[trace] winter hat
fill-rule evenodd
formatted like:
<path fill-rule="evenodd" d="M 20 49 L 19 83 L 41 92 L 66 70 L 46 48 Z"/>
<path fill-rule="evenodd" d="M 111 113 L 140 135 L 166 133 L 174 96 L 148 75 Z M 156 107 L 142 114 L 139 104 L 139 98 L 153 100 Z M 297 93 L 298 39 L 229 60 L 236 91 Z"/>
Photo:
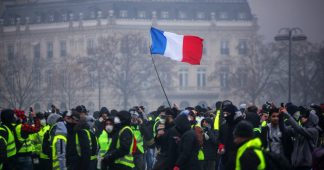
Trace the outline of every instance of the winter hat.
<path fill-rule="evenodd" d="M 230 115 L 234 115 L 236 111 L 238 111 L 237 107 L 235 105 L 231 104 L 227 105 L 223 105 L 222 111 L 224 112 L 228 112 L 232 114 Z"/>
<path fill-rule="evenodd" d="M 298 107 L 295 105 L 291 103 L 287 103 L 286 106 L 286 108 L 289 114 L 292 115 L 296 112 L 298 111 Z"/>
<path fill-rule="evenodd" d="M 308 118 L 310 114 L 310 110 L 302 106 L 299 106 L 298 109 L 300 111 L 300 115 L 301 117 L 305 117 Z"/>
<path fill-rule="evenodd" d="M 260 116 L 255 112 L 247 112 L 246 115 L 246 121 L 250 122 L 253 126 L 254 127 L 259 127 L 260 123 Z"/>
<path fill-rule="evenodd" d="M 124 111 L 121 111 L 117 113 L 117 118 L 118 116 L 121 122 L 121 124 L 125 125 L 129 125 L 131 121 L 131 115 L 128 111 L 122 110 Z"/>
<path fill-rule="evenodd" d="M 53 113 L 49 115 L 47 119 L 47 123 L 50 125 L 52 125 L 58 122 L 59 119 L 62 118 L 59 114 Z"/>
<path fill-rule="evenodd" d="M 253 128 L 252 124 L 247 121 L 243 120 L 238 123 L 234 129 L 233 133 L 234 137 L 235 137 L 252 138 L 254 135 Z"/>
<path fill-rule="evenodd" d="M 176 113 L 174 113 L 174 111 L 170 108 L 168 108 L 165 110 L 165 114 L 168 115 L 172 116 L 174 119 L 176 117 Z"/>
<path fill-rule="evenodd" d="M 80 105 L 76 107 L 75 110 L 76 112 L 81 113 L 88 113 L 88 111 L 84 105 Z"/>
<path fill-rule="evenodd" d="M 5 123 L 3 124 L 7 124 L 14 123 L 16 120 L 14 114 L 15 116 L 15 114 L 14 110 L 9 109 L 5 109 L 1 111 L 1 122 Z"/>
<path fill-rule="evenodd" d="M 105 107 L 102 107 L 100 110 L 100 116 L 105 113 L 105 114 L 109 114 L 109 110 Z"/>

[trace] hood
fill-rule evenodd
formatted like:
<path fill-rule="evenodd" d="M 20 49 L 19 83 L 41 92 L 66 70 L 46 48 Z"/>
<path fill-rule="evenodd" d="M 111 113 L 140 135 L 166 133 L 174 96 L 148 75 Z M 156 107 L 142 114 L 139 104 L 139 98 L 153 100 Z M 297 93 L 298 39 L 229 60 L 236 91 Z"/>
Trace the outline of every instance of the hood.
<path fill-rule="evenodd" d="M 174 122 L 177 130 L 182 134 L 191 129 L 190 123 L 187 116 L 184 114 L 179 115 L 177 118 L 176 118 Z"/>
<path fill-rule="evenodd" d="M 58 134 L 65 135 L 66 137 L 67 133 L 67 129 L 65 125 L 62 121 L 58 122 L 57 121 L 56 128 L 55 134 Z"/>
<path fill-rule="evenodd" d="M 213 124 L 213 120 L 210 118 L 205 118 L 200 121 L 200 126 L 203 127 L 203 124 L 202 126 L 203 121 L 205 121 L 210 125 L 211 125 L 212 128 Z"/>
<path fill-rule="evenodd" d="M 7 125 L 12 124 L 10 123 L 15 123 L 16 121 L 15 114 L 14 110 L 8 109 L 4 109 L 6 110 L 2 110 L 1 113 L 1 122 Z"/>
<path fill-rule="evenodd" d="M 77 131 L 83 129 L 90 129 L 90 127 L 87 122 L 86 119 L 80 119 L 78 123 L 74 126 L 74 130 Z"/>
<path fill-rule="evenodd" d="M 53 113 L 49 115 L 47 119 L 47 124 L 51 125 L 51 126 L 55 124 L 61 117 L 59 114 Z"/>
<path fill-rule="evenodd" d="M 253 125 L 254 128 L 259 127 L 260 123 L 260 116 L 256 113 L 252 112 L 248 112 L 247 111 L 245 120 L 249 122 Z"/>
<path fill-rule="evenodd" d="M 93 116 L 86 116 L 86 120 L 88 125 L 89 125 L 89 127 L 93 128 L 94 126 L 95 120 Z"/>
<path fill-rule="evenodd" d="M 318 125 L 319 119 L 317 115 L 313 113 L 310 113 L 308 119 L 308 120 L 305 125 L 305 127 L 316 127 Z"/>

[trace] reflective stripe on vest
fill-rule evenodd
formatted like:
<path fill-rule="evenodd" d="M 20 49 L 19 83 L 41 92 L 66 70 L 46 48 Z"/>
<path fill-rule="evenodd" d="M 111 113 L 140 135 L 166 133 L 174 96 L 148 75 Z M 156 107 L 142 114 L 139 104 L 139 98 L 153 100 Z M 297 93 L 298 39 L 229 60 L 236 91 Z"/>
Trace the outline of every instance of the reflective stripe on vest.
<path fill-rule="evenodd" d="M 141 133 L 140 130 L 133 126 L 130 128 L 132 128 L 134 136 L 135 136 L 136 143 L 137 145 L 137 149 L 142 153 L 144 153 L 143 142 L 143 138 Z"/>
<path fill-rule="evenodd" d="M 89 146 L 91 154 L 92 154 L 92 142 L 91 138 L 90 131 L 86 129 L 82 129 L 86 132 L 89 142 Z M 76 147 L 78 155 L 79 156 L 81 157 L 81 153 L 80 144 L 79 142 L 78 133 L 76 133 Z M 94 160 L 98 158 L 97 157 L 96 155 L 91 155 L 90 158 L 90 160 Z"/>
<path fill-rule="evenodd" d="M 238 149 L 236 157 L 236 161 L 235 170 L 239 170 L 241 169 L 240 160 L 241 157 L 246 150 L 246 149 L 251 148 L 261 148 L 261 146 L 262 144 L 260 139 L 259 138 L 255 138 L 250 140 L 244 144 Z M 264 170 L 266 168 L 265 159 L 261 149 L 253 149 L 254 151 L 257 155 L 260 161 L 260 163 L 257 168 L 257 170 Z"/>
<path fill-rule="evenodd" d="M 43 127 L 37 134 L 41 141 L 40 148 L 39 146 L 40 151 L 39 149 L 40 154 L 40 158 L 45 159 L 49 159 L 48 155 L 44 154 L 43 151 L 43 142 L 45 133 L 50 130 L 50 126 L 48 125 L 47 125 Z"/>
<path fill-rule="evenodd" d="M 198 160 L 204 160 L 204 153 L 202 149 L 203 148 L 199 149 L 198 154 Z"/>
<path fill-rule="evenodd" d="M 57 156 L 56 145 L 56 144 L 58 140 L 59 139 L 63 140 L 66 144 L 67 140 L 67 138 L 65 136 L 61 135 L 56 135 L 53 140 L 51 147 L 52 151 L 52 169 L 55 170 L 60 170 L 60 163 Z"/>
<path fill-rule="evenodd" d="M 220 114 L 220 110 L 217 110 L 216 112 L 216 116 L 214 120 L 214 130 L 219 130 L 219 124 Z"/>
<path fill-rule="evenodd" d="M 108 134 L 104 129 L 99 137 L 99 143 L 100 149 L 99 153 L 102 158 L 105 154 L 106 154 L 110 147 L 112 141 L 113 140 L 108 138 Z"/>
<path fill-rule="evenodd" d="M 1 136 L 0 135 L 0 140 L 3 140 L 5 145 L 6 146 L 7 146 L 7 142 L 5 138 Z M 0 170 L 2 170 L 3 166 L 2 162 L 0 165 Z"/>
<path fill-rule="evenodd" d="M 20 124 L 15 128 L 16 130 L 17 138 L 18 140 L 22 145 L 18 152 L 19 153 L 26 153 L 31 152 L 33 151 L 33 147 L 31 141 L 28 134 L 28 137 L 26 139 L 22 138 L 21 133 L 22 124 Z"/>
<path fill-rule="evenodd" d="M 253 131 L 256 132 L 260 133 L 261 135 L 261 128 L 253 128 Z"/>
<path fill-rule="evenodd" d="M 8 136 L 7 145 L 6 150 L 7 148 L 7 156 L 8 158 L 13 156 L 16 155 L 16 151 L 17 153 L 16 148 L 15 139 L 13 133 L 6 125 L 2 125 L 2 127 L 0 127 L 0 131 L 2 129 L 7 132 Z"/>
<path fill-rule="evenodd" d="M 160 119 L 159 115 L 155 120 L 155 122 L 153 126 L 153 137 L 157 136 L 156 135 L 156 127 L 158 124 L 160 120 Z"/>
<path fill-rule="evenodd" d="M 261 123 L 261 127 L 266 127 L 267 126 L 267 122 L 266 121 L 262 121 Z"/>
<path fill-rule="evenodd" d="M 120 164 L 133 168 L 135 167 L 133 155 L 132 157 L 132 154 L 134 142 L 133 137 L 134 139 L 134 137 L 133 133 L 134 134 L 132 130 L 129 126 L 126 126 L 122 128 L 119 132 L 119 134 L 116 147 L 118 150 L 120 147 L 120 136 L 125 129 L 129 129 L 131 131 L 132 135 L 132 142 L 129 150 L 129 154 L 124 156 L 120 158 L 118 158 L 113 162 L 116 164 Z"/>

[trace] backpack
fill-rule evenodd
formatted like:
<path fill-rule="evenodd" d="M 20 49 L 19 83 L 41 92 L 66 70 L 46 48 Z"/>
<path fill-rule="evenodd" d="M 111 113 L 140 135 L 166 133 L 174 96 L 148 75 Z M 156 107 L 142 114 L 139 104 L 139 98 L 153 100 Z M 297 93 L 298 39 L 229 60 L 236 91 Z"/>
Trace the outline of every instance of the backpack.
<path fill-rule="evenodd" d="M 263 149 L 263 153 L 265 158 L 266 166 L 266 170 L 290 170 L 292 169 L 290 164 L 289 162 L 284 155 L 280 154 L 272 153 L 274 152 L 264 151 Z"/>
<path fill-rule="evenodd" d="M 197 126 L 193 126 L 193 130 L 194 130 L 197 141 L 200 147 L 204 146 L 203 145 L 204 139 L 203 135 L 203 131 L 201 127 Z"/>

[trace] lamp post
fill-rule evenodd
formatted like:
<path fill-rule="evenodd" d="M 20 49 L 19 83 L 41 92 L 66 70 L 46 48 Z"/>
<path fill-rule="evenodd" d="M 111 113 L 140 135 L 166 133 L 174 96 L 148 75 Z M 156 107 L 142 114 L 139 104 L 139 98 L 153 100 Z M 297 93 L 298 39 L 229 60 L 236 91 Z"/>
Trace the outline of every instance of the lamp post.
<path fill-rule="evenodd" d="M 303 31 L 299 28 L 282 28 L 278 31 L 278 35 L 277 35 L 274 37 L 275 41 L 288 41 L 288 62 L 288 102 L 291 102 L 291 55 L 292 41 L 303 41 L 307 39 L 307 38 L 303 33 Z"/>

